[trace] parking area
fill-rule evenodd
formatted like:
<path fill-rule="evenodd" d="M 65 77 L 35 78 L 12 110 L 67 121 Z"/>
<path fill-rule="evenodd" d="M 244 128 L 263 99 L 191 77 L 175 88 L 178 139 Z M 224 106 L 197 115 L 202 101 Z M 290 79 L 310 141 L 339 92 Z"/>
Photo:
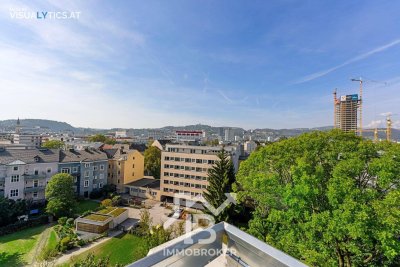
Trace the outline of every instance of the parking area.
<path fill-rule="evenodd" d="M 161 224 L 168 220 L 168 216 L 171 212 L 171 210 L 161 206 L 160 207 L 161 203 L 157 202 L 150 205 L 149 206 L 149 212 L 152 219 L 154 225 Z M 140 219 L 140 209 L 136 208 L 129 207 L 125 207 L 129 212 L 128 216 L 130 217 L 128 218 Z"/>

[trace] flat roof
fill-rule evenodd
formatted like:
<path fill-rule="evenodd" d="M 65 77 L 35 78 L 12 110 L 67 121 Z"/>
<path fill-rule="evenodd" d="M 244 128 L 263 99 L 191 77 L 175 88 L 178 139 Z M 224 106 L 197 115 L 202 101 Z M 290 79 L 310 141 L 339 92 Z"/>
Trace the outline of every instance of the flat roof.
<path fill-rule="evenodd" d="M 160 181 L 159 179 L 149 178 L 142 178 L 138 180 L 130 183 L 126 184 L 126 186 L 143 187 L 151 188 L 155 189 L 159 189 L 160 187 Z"/>

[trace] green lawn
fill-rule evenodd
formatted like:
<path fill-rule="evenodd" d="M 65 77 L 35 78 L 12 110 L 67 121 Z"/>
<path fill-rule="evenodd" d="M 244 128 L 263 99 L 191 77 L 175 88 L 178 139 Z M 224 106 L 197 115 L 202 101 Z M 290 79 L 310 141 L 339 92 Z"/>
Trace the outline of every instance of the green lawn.
<path fill-rule="evenodd" d="M 0 237 L 0 266 L 23 266 L 29 264 L 32 260 L 34 249 L 37 243 L 39 237 L 42 232 L 49 226 L 46 225 L 36 227 L 27 229 L 11 234 Z"/>
<path fill-rule="evenodd" d="M 108 241 L 97 246 L 92 249 L 81 254 L 77 256 L 72 258 L 72 263 L 85 258 L 89 253 L 93 253 L 97 257 L 109 257 L 110 261 L 110 264 L 114 265 L 118 263 L 124 266 L 146 256 L 148 252 L 148 247 L 144 239 L 140 237 L 130 234 L 124 234 L 117 237 L 114 237 Z"/>
<path fill-rule="evenodd" d="M 48 241 L 47 240 L 46 248 L 51 249 L 55 249 L 58 242 L 58 238 L 56 232 L 53 230 L 51 230 Z"/>
<path fill-rule="evenodd" d="M 90 200 L 83 200 L 78 202 L 78 205 L 76 210 L 77 214 L 81 214 L 89 210 L 93 210 L 97 209 L 100 205 L 100 203 Z"/>

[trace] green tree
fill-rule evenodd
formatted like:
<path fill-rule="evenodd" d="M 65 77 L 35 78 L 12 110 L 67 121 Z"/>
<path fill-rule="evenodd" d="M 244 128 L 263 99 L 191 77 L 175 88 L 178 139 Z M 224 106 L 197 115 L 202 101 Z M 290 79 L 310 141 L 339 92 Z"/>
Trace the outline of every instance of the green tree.
<path fill-rule="evenodd" d="M 208 180 L 209 184 L 206 191 L 203 194 L 206 201 L 210 204 L 215 208 L 218 208 L 226 199 L 225 193 L 229 193 L 233 192 L 232 186 L 235 182 L 235 172 L 233 164 L 228 154 L 224 148 L 218 154 L 218 159 L 213 166 L 213 167 L 208 170 Z M 214 217 L 217 222 L 224 221 L 228 221 L 231 209 L 228 205 L 221 213 Z"/>
<path fill-rule="evenodd" d="M 51 214 L 58 218 L 64 216 L 69 216 L 73 215 L 76 204 L 75 195 L 73 187 L 74 185 L 74 181 L 73 177 L 69 174 L 64 173 L 60 173 L 53 176 L 52 177 L 46 187 L 45 195 L 48 202 L 46 207 L 46 211 Z"/>
<path fill-rule="evenodd" d="M 161 164 L 161 152 L 157 147 L 151 146 L 145 150 L 144 155 L 144 168 L 146 173 L 153 176 L 154 178 L 159 179 L 160 179 Z"/>
<path fill-rule="evenodd" d="M 400 262 L 400 191 L 400 145 L 386 142 L 375 144 L 354 135 L 335 130 L 330 132 L 315 132 L 280 141 L 264 147 L 250 155 L 249 159 L 242 163 L 237 178 L 242 188 L 241 199 L 251 198 L 255 209 L 248 231 L 252 234 L 272 245 L 313 266 L 394 266 Z"/>
<path fill-rule="evenodd" d="M 52 149 L 60 149 L 64 147 L 65 143 L 63 141 L 55 140 L 48 140 L 50 141 L 46 141 L 42 146 L 42 147 Z"/>
<path fill-rule="evenodd" d="M 90 136 L 88 140 L 91 142 L 99 142 L 107 144 L 114 145 L 116 143 L 115 139 L 110 138 L 105 136 L 106 135 L 100 134 L 95 134 L 97 135 Z"/>

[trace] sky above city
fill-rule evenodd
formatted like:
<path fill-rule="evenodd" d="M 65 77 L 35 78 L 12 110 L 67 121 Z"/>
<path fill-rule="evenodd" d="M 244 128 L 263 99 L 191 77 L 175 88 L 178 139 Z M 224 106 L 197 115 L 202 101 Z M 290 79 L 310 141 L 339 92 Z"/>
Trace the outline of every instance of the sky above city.
<path fill-rule="evenodd" d="M 171 1 L 0 1 L 0 119 L 31 118 L 64 121 L 78 127 L 109 128 L 136 128 L 161 127 L 169 125 L 208 124 L 214 126 L 236 126 L 248 129 L 261 128 L 293 128 L 327 126 L 333 124 L 333 91 L 336 87 L 339 95 L 358 93 L 359 84 L 349 79 L 363 77 L 364 81 L 363 107 L 364 125 L 384 127 L 384 113 L 400 114 L 400 1 L 294 1 L 290 0 L 270 1 Z M 42 12 L 77 12 L 78 18 L 42 18 Z M 400 127 L 400 115 L 394 115 L 395 126 Z M 34 13 L 34 18 L 23 17 Z"/>

